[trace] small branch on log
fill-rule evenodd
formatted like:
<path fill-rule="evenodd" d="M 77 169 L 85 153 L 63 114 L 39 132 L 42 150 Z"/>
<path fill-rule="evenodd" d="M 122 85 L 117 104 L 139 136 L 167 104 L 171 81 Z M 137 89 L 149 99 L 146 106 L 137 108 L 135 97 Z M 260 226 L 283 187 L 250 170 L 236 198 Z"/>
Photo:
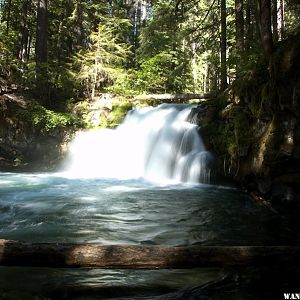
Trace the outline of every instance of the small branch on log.
<path fill-rule="evenodd" d="M 184 101 L 194 99 L 201 99 L 205 100 L 213 98 L 211 94 L 149 94 L 147 95 L 141 95 L 134 98 L 134 100 L 143 101 L 151 100 L 166 101 Z"/>
<path fill-rule="evenodd" d="M 274 213 L 278 214 L 278 212 L 272 207 L 271 202 L 267 201 L 267 200 L 257 193 L 255 192 L 250 192 L 250 195 L 254 201 L 256 203 L 261 206 L 270 210 Z"/>
<path fill-rule="evenodd" d="M 79 267 L 110 268 L 137 269 L 149 269 L 188 268 L 212 266 L 216 267 L 238 265 L 270 265 L 282 263 L 287 263 L 300 264 L 300 246 L 206 246 L 176 247 L 127 245 L 80 244 L 62 243 L 35 243 L 7 240 L 0 240 L 0 265 L 5 266 L 59 267 L 68 267 L 72 268 Z"/>

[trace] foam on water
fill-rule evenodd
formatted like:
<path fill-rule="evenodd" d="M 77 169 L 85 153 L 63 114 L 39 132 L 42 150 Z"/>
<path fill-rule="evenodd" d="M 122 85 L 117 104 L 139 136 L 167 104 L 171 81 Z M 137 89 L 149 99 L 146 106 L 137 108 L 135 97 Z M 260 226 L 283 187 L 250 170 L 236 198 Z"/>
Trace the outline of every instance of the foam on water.
<path fill-rule="evenodd" d="M 164 104 L 157 107 L 136 108 L 129 112 L 122 124 L 115 129 L 101 129 L 82 132 L 77 135 L 70 147 L 70 163 L 67 169 L 69 177 L 94 177 L 127 179 L 136 178 L 143 178 L 155 182 L 174 182 L 209 183 L 212 165 L 212 155 L 205 148 L 196 125 L 187 121 L 193 106 Z"/>

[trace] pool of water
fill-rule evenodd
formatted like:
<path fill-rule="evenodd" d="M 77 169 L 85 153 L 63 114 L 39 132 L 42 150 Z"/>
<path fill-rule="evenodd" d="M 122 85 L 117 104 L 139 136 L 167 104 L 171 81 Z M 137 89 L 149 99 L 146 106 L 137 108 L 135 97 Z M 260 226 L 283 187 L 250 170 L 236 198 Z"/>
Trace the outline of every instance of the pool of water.
<path fill-rule="evenodd" d="M 77 242 L 113 244 L 162 245 L 180 246 L 185 245 L 275 245 L 299 243 L 299 238 L 285 220 L 276 213 L 254 203 L 248 195 L 237 189 L 210 185 L 172 184 L 159 185 L 142 180 L 126 180 L 91 178 L 70 178 L 61 174 L 34 174 L 0 173 L 0 238 L 39 242 Z M 232 276 L 232 270 L 218 269 L 168 270 L 147 270 L 56 269 L 0 267 L 0 299 L 95 299 L 120 298 L 133 299 L 140 296 L 146 299 L 154 299 L 162 294 L 167 294 L 166 299 L 179 299 L 179 295 L 184 299 L 191 299 L 181 294 L 195 287 L 204 286 L 209 282 L 219 281 Z"/>

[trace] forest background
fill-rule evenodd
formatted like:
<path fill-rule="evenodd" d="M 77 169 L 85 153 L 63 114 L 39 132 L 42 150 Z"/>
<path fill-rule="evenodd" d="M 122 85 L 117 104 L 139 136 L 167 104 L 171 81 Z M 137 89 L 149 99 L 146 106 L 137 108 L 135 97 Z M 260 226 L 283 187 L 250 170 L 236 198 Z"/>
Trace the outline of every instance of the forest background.
<path fill-rule="evenodd" d="M 21 169 L 54 170 L 65 155 L 68 143 L 79 128 L 116 127 L 122 120 L 127 111 L 136 105 L 156 105 L 166 100 L 173 100 L 165 97 L 158 101 L 147 96 L 155 94 L 179 95 L 183 101 L 185 95 L 203 95 L 210 98 L 197 113 L 196 121 L 205 144 L 217 159 L 217 173 L 236 178 L 250 189 L 258 190 L 269 197 L 273 186 L 283 185 L 281 198 L 289 194 L 291 188 L 298 191 L 300 179 L 300 26 L 300 4 L 298 0 L 152 0 L 75 0 L 0 0 L 0 166 L 2 170 Z"/>
<path fill-rule="evenodd" d="M 181 0 L 161 0 L 157 1 L 137 0 L 85 0 L 68 1 L 56 0 L 1 0 L 0 5 L 0 77 L 2 89 L 12 84 L 25 91 L 29 92 L 45 107 L 55 109 L 62 108 L 71 99 L 94 98 L 104 92 L 127 96 L 146 93 L 214 93 L 225 89 L 237 79 L 249 77 L 258 72 L 265 77 L 271 55 L 281 41 L 296 33 L 299 29 L 300 17 L 300 6 L 297 0 L 215 0 L 211 1 Z"/>

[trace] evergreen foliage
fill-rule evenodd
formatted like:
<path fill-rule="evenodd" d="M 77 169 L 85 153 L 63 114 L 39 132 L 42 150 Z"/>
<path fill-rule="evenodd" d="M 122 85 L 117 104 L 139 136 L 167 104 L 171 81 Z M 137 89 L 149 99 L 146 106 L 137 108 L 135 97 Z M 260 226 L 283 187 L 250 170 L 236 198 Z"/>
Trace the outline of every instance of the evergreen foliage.
<path fill-rule="evenodd" d="M 112 85 L 117 78 L 122 75 L 122 64 L 126 59 L 129 52 L 129 48 L 125 43 L 121 42 L 118 33 L 118 29 L 122 26 L 128 26 L 128 22 L 125 20 L 118 20 L 118 23 L 113 23 L 111 19 L 110 22 L 106 22 L 106 24 L 99 23 L 96 31 L 91 33 L 89 37 L 90 42 L 88 49 L 81 49 L 74 57 L 74 66 L 78 66 L 78 70 L 73 71 L 72 75 L 74 80 L 78 79 L 81 82 L 86 86 L 84 88 L 90 98 L 94 98 L 96 89 L 103 88 L 109 85 Z"/>
<path fill-rule="evenodd" d="M 158 0 L 154 1 L 136 0 L 85 1 L 37 0 L 2 0 L 0 7 L 0 73 L 2 85 L 16 83 L 19 88 L 27 89 L 44 105 L 55 109 L 68 99 L 87 97 L 93 98 L 104 92 L 108 92 L 125 95 L 132 95 L 140 93 L 154 93 L 215 92 L 227 86 L 221 84 L 221 78 L 230 84 L 236 79 L 240 79 L 251 74 L 258 64 L 264 60 L 263 66 L 267 65 L 266 48 L 269 56 L 277 44 L 298 30 L 300 11 L 299 0 L 257 0 L 259 5 L 253 0 L 199 1 L 192 0 L 180 1 Z M 271 16 L 270 22 L 265 22 L 264 16 Z M 269 45 L 265 43 L 267 36 Z"/>

